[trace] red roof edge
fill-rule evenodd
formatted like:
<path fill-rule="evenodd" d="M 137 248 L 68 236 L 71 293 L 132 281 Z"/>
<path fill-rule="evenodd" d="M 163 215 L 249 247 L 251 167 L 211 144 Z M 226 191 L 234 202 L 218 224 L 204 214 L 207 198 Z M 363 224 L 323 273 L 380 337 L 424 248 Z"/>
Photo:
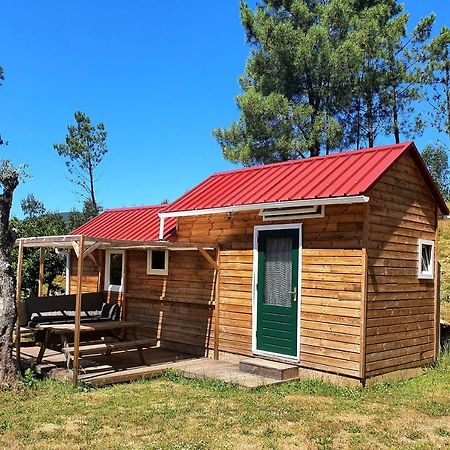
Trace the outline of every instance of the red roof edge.
<path fill-rule="evenodd" d="M 411 154 L 423 176 L 428 184 L 431 191 L 436 201 L 439 205 L 441 212 L 445 215 L 449 215 L 450 212 L 447 204 L 441 193 L 439 188 L 435 182 L 428 169 L 423 159 L 413 141 L 408 148 L 411 152 Z"/>
<path fill-rule="evenodd" d="M 90 219 L 89 220 L 70 232 L 70 233 L 68 234 L 73 235 L 81 234 L 77 231 L 79 230 L 92 222 L 100 216 L 106 213 L 109 210 L 103 210 L 105 211 L 101 211 L 101 212 Z"/>
<path fill-rule="evenodd" d="M 410 141 L 411 142 L 406 142 L 403 150 L 395 159 L 372 183 L 367 189 L 368 190 L 372 188 L 381 178 L 405 153 L 410 152 L 421 173 L 429 187 L 431 191 L 433 196 L 438 204 L 442 214 L 447 215 L 450 213 L 449 209 L 438 187 L 434 181 L 419 152 L 414 142 Z"/>

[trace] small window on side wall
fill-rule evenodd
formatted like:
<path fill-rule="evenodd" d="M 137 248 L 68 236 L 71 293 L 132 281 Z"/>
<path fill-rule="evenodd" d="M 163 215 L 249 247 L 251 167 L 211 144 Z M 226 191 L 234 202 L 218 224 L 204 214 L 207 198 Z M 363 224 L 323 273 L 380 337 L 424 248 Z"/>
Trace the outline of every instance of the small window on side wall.
<path fill-rule="evenodd" d="M 418 250 L 419 254 L 418 271 L 418 279 L 434 279 L 434 241 L 426 240 L 419 239 L 419 246 Z"/>
<path fill-rule="evenodd" d="M 149 249 L 147 255 L 147 274 L 156 275 L 168 275 L 168 249 Z"/>
<path fill-rule="evenodd" d="M 123 288 L 123 283 L 124 267 L 123 263 L 124 257 L 124 251 L 112 251 L 107 250 L 106 253 L 105 276 L 105 282 L 104 289 L 107 291 L 112 291 L 121 292 Z"/>

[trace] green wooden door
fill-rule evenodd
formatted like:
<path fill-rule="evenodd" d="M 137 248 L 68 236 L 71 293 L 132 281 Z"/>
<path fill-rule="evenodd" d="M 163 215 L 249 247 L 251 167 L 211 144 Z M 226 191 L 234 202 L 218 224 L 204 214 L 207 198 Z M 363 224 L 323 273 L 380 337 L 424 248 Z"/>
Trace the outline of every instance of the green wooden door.
<path fill-rule="evenodd" d="M 265 351 L 282 355 L 297 356 L 298 301 L 299 229 L 284 229 L 282 230 L 274 230 L 260 231 L 258 237 L 257 305 L 257 317 L 256 346 L 257 350 Z"/>

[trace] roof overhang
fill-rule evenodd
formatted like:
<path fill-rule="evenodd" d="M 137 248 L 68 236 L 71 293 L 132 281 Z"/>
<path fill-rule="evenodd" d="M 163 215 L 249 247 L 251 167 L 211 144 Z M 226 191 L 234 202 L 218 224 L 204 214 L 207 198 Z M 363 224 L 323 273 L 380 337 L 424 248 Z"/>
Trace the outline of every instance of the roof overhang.
<path fill-rule="evenodd" d="M 245 211 L 258 210 L 268 208 L 273 209 L 277 209 L 316 205 L 326 205 L 345 204 L 366 203 L 369 201 L 369 197 L 364 195 L 358 195 L 356 196 L 347 196 L 296 200 L 288 201 L 270 202 L 228 206 L 200 209 L 180 211 L 170 211 L 158 213 L 159 217 L 162 219 L 172 217 L 181 217 L 223 213 Z"/>
<path fill-rule="evenodd" d="M 48 248 L 69 249 L 74 247 L 80 240 L 82 236 L 84 236 L 84 247 L 88 248 L 93 246 L 97 249 L 136 249 L 159 248 L 171 250 L 195 250 L 200 247 L 204 249 L 213 249 L 217 248 L 217 244 L 201 243 L 184 243 L 165 241 L 161 240 L 155 241 L 135 241 L 108 239 L 77 234 L 78 235 L 70 235 L 48 236 L 20 238 L 16 240 L 15 244 L 18 245 L 21 243 L 23 247 L 30 248 L 38 248 L 42 247 Z"/>

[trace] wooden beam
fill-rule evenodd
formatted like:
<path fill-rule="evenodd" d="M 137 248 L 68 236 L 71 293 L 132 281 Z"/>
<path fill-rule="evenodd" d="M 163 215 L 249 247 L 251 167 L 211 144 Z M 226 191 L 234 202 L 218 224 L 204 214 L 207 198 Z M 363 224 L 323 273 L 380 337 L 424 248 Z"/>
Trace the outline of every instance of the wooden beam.
<path fill-rule="evenodd" d="M 78 259 L 80 254 L 79 243 L 75 241 L 74 241 L 71 242 L 71 243 L 77 257 Z"/>
<path fill-rule="evenodd" d="M 220 332 L 219 328 L 220 324 L 220 248 L 216 249 L 217 254 L 215 264 L 216 268 L 215 279 L 215 298 L 214 321 L 215 325 L 214 342 L 214 359 L 217 360 L 219 359 L 219 338 Z"/>
<path fill-rule="evenodd" d="M 83 253 L 84 257 L 86 257 L 90 255 L 93 257 L 92 255 L 91 255 L 93 251 L 95 251 L 99 246 L 100 248 L 101 243 L 100 242 L 96 242 L 87 248 Z M 95 257 L 94 260 L 95 262 Z"/>
<path fill-rule="evenodd" d="M 76 296 L 75 317 L 74 340 L 73 370 L 73 376 L 72 380 L 75 387 L 78 383 L 79 361 L 80 330 L 81 313 L 82 293 L 82 287 L 83 265 L 84 257 L 78 257 L 77 274 L 77 285 Z M 84 244 L 84 236 L 81 236 L 78 245 L 80 254 L 83 254 Z"/>
<path fill-rule="evenodd" d="M 219 268 L 218 263 L 200 246 L 197 247 L 197 248 L 202 255 L 212 267 L 216 270 L 220 269 Z"/>
<path fill-rule="evenodd" d="M 38 292 L 38 296 L 41 297 L 45 294 L 43 294 L 44 286 L 44 267 L 45 249 L 41 246 L 39 252 L 40 253 L 39 264 L 39 279 Z"/>
<path fill-rule="evenodd" d="M 98 267 L 99 265 L 96 259 L 92 253 L 90 253 L 87 255 L 88 257 L 93 263 L 95 267 Z"/>
<path fill-rule="evenodd" d="M 360 307 L 361 309 L 360 332 L 360 377 L 363 384 L 365 383 L 366 373 L 366 350 L 367 328 L 368 277 L 368 250 L 369 236 L 370 204 L 366 204 L 363 217 L 363 227 L 362 246 L 361 250 L 362 254 L 362 267 L 361 290 L 361 303 Z"/>
<path fill-rule="evenodd" d="M 21 300 L 22 282 L 23 254 L 23 243 L 20 239 L 19 243 L 18 256 L 17 272 L 16 281 L 16 308 L 17 312 L 15 340 L 16 352 L 16 366 L 19 372 L 21 369 L 21 345 L 20 338 L 21 340 L 20 327 L 20 307 L 22 299 Z"/>

